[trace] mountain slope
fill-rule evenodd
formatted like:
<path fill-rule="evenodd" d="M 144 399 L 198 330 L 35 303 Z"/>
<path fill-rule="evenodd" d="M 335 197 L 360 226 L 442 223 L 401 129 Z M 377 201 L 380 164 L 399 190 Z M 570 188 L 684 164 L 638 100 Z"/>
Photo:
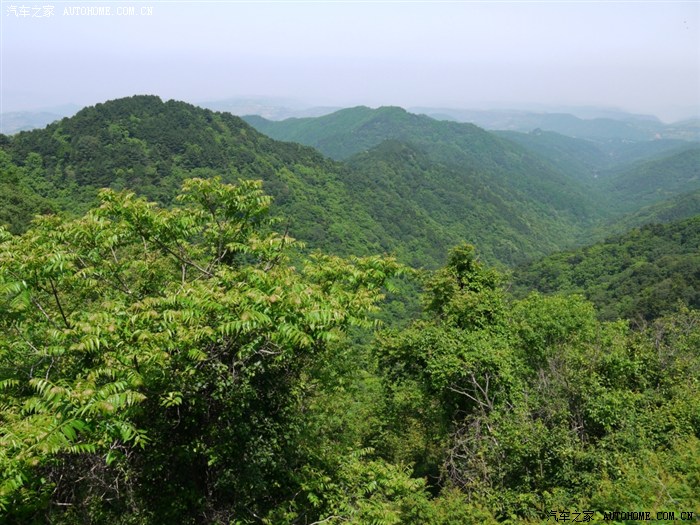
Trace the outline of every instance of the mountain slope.
<path fill-rule="evenodd" d="M 580 233 L 578 229 L 543 203 L 529 200 L 515 189 L 495 184 L 481 173 L 435 162 L 419 147 L 396 141 L 385 141 L 375 148 L 348 159 L 349 169 L 344 180 L 357 199 L 373 211 L 373 216 L 388 232 L 391 239 L 399 239 L 401 244 L 388 246 L 387 249 L 404 251 L 412 264 L 420 265 L 420 259 L 439 260 L 442 247 L 451 246 L 465 240 L 478 246 L 483 257 L 487 260 L 513 264 L 527 257 L 552 252 L 558 246 L 571 242 L 572 235 Z"/>
<path fill-rule="evenodd" d="M 549 160 L 556 168 L 582 182 L 589 183 L 596 177 L 601 170 L 607 167 L 607 160 L 606 155 L 596 143 L 583 139 L 577 139 L 553 132 L 536 129 L 528 133 L 509 131 L 503 131 L 493 132 L 498 136 L 518 144 L 529 151 Z"/>
<path fill-rule="evenodd" d="M 696 143 L 677 140 L 668 140 L 664 139 L 638 142 L 615 140 L 598 141 L 571 137 L 554 132 L 537 129 L 527 133 L 508 131 L 495 131 L 494 134 L 518 144 L 535 154 L 549 161 L 560 171 L 576 178 L 594 188 L 590 183 L 594 179 L 607 177 L 610 170 L 620 170 L 633 164 L 664 157 L 688 149 L 697 147 Z"/>
<path fill-rule="evenodd" d="M 136 96 L 86 107 L 74 116 L 49 125 L 46 129 L 23 132 L 3 140 L 3 147 L 16 167 L 22 168 L 38 157 L 44 183 L 54 188 L 57 194 L 64 195 L 58 207 L 80 213 L 94 201 L 98 188 L 109 187 L 116 189 L 129 188 L 161 203 L 170 204 L 184 179 L 192 176 L 209 177 L 220 175 L 226 181 L 234 181 L 240 177 L 263 179 L 265 191 L 275 197 L 276 206 L 290 218 L 289 230 L 292 235 L 312 242 L 315 246 L 330 247 L 337 253 L 361 253 L 380 250 L 378 241 L 385 233 L 366 211 L 354 203 L 341 181 L 342 166 L 324 157 L 314 150 L 297 144 L 277 142 L 257 132 L 240 119 L 227 113 L 217 113 L 177 101 L 164 102 L 154 96 Z"/>
<path fill-rule="evenodd" d="M 297 141 L 314 147 L 334 158 L 344 159 L 353 154 L 364 152 L 386 140 L 395 140 L 416 146 L 426 153 L 432 161 L 469 173 L 479 173 L 485 182 L 500 188 L 516 190 L 520 194 L 512 197 L 543 203 L 561 216 L 585 223 L 600 213 L 594 201 L 579 182 L 561 173 L 549 163 L 521 147 L 470 124 L 438 121 L 424 115 L 415 115 L 396 107 L 384 107 L 374 110 L 363 106 L 339 111 L 322 117 L 305 119 L 290 119 L 279 122 L 265 121 L 259 118 L 249 118 L 249 122 L 263 132 L 280 139 Z"/>
<path fill-rule="evenodd" d="M 633 211 L 642 207 L 700 189 L 700 145 L 696 145 L 690 148 L 656 159 L 636 164 L 610 174 L 602 181 L 602 188 L 621 211 Z"/>
<path fill-rule="evenodd" d="M 16 167 L 23 169 L 33 162 L 38 167 L 37 176 L 49 190 L 42 194 L 60 196 L 54 206 L 79 212 L 92 203 L 99 187 L 129 188 L 165 204 L 170 204 L 184 178 L 221 176 L 227 182 L 241 177 L 263 179 L 264 189 L 274 197 L 276 209 L 289 218 L 289 233 L 313 247 L 341 254 L 361 254 L 391 251 L 412 264 L 431 267 L 441 264 L 448 248 L 465 239 L 476 243 L 488 261 L 512 264 L 572 245 L 600 215 L 583 186 L 519 146 L 470 125 L 439 122 L 395 108 L 355 108 L 307 121 L 305 133 L 323 134 L 310 123 L 325 122 L 329 140 L 359 153 L 342 163 L 328 159 L 311 148 L 292 143 L 279 142 L 261 134 L 237 117 L 151 96 L 138 96 L 98 104 L 42 129 L 3 138 L 2 147 Z"/>
<path fill-rule="evenodd" d="M 663 225 L 647 225 L 584 248 L 554 254 L 516 269 L 513 275 L 515 292 L 522 295 L 533 289 L 546 293 L 560 292 L 569 293 L 581 293 L 596 304 L 602 317 L 612 319 L 619 317 L 653 319 L 676 308 L 679 301 L 694 308 L 700 307 L 700 214 L 692 218 Z"/>

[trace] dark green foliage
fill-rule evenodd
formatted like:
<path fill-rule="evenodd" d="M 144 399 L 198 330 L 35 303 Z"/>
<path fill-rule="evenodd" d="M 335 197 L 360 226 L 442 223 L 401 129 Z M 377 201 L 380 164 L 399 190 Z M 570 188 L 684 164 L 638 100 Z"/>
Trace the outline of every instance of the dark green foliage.
<path fill-rule="evenodd" d="M 337 159 L 344 159 L 372 148 L 387 140 L 399 141 L 418 147 L 431 161 L 450 166 L 458 172 L 478 175 L 484 183 L 494 186 L 496 191 L 519 192 L 523 198 L 539 203 L 544 203 L 564 216 L 571 213 L 579 220 L 587 220 L 594 206 L 581 188 L 568 178 L 524 150 L 473 125 L 435 120 L 424 115 L 415 115 L 397 107 L 382 107 L 375 110 L 363 107 L 342 110 L 322 117 L 303 119 L 291 119 L 280 122 L 267 122 L 261 129 L 276 138 L 297 141 L 317 148 L 323 153 Z M 254 123 L 260 125 L 260 121 L 255 119 Z"/>
<path fill-rule="evenodd" d="M 696 308 L 700 307 L 700 215 L 694 218 L 665 225 L 649 225 L 585 248 L 555 254 L 516 269 L 513 276 L 516 293 L 523 294 L 530 290 L 538 290 L 545 293 L 560 292 L 585 294 L 598 308 L 602 319 L 624 318 L 650 320 L 677 309 L 679 303 Z"/>
<path fill-rule="evenodd" d="M 700 189 L 700 145 L 695 147 L 684 149 L 677 153 L 653 160 L 631 166 L 610 175 L 603 182 L 602 189 L 609 194 L 617 209 L 621 211 L 629 211 L 679 195 Z"/>
<path fill-rule="evenodd" d="M 696 378 L 700 372 L 698 311 L 684 309 L 635 333 L 624 322 L 604 323 L 597 320 L 594 307 L 579 296 L 531 296 L 508 304 L 497 274 L 481 265 L 467 246 L 453 251 L 447 266 L 432 277 L 427 287 L 426 318 L 404 330 L 384 333 L 376 352 L 382 365 L 387 403 L 387 456 L 416 463 L 416 474 L 429 476 L 440 487 L 458 487 L 474 502 L 481 502 L 501 520 L 544 522 L 550 510 L 589 509 L 600 514 L 624 502 L 645 511 L 682 505 L 697 509 L 697 471 L 700 430 L 700 390 Z M 677 453 L 681 459 L 663 464 Z"/>
<path fill-rule="evenodd" d="M 327 125 L 328 138 L 356 152 L 375 147 L 343 164 L 326 159 L 310 148 L 271 140 L 228 113 L 217 113 L 174 101 L 163 102 L 155 96 L 138 96 L 91 106 L 42 130 L 20 133 L 7 139 L 3 147 L 15 167 L 26 169 L 31 154 L 41 160 L 31 179 L 51 190 L 42 192 L 53 208 L 81 214 L 95 201 L 98 188 L 129 189 L 170 206 L 179 186 L 186 177 L 211 177 L 218 173 L 228 183 L 240 177 L 262 179 L 266 190 L 274 197 L 276 209 L 287 218 L 289 232 L 314 247 L 345 255 L 390 252 L 415 266 L 438 267 L 448 247 L 465 240 L 484 246 L 484 257 L 491 262 L 510 264 L 566 247 L 598 213 L 581 187 L 529 153 L 474 126 L 437 121 L 396 108 L 373 110 L 358 108 L 338 113 Z M 28 212 L 44 211 L 28 197 Z M 412 144 L 382 141 L 393 137 Z"/>
<path fill-rule="evenodd" d="M 20 133 L 12 137 L 8 148 L 16 162 L 22 163 L 30 151 L 41 155 L 47 175 L 59 183 L 71 179 L 81 186 L 108 187 L 115 185 L 137 188 L 148 197 L 172 200 L 186 171 L 196 168 L 214 169 L 226 175 L 235 169 L 242 176 L 271 178 L 273 169 L 308 159 L 321 164 L 322 158 L 313 151 L 289 145 L 272 145 L 270 140 L 254 132 L 241 120 L 228 114 L 218 114 L 176 101 L 162 102 L 157 96 L 135 96 L 85 108 L 72 117 L 50 125 L 47 129 Z M 257 160 L 256 153 L 268 153 Z"/>

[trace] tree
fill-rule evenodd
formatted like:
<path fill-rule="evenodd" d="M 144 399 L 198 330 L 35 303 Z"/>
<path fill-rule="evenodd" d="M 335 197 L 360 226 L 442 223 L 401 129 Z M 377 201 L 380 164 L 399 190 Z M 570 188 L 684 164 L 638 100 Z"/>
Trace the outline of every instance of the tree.
<path fill-rule="evenodd" d="M 0 511 L 19 522 L 44 522 L 47 513 L 70 520 L 87 519 L 117 522 L 190 522 L 258 519 L 294 491 L 292 472 L 302 463 L 297 446 L 304 389 L 304 368 L 327 353 L 350 325 L 368 326 L 385 281 L 402 270 L 393 260 L 376 257 L 342 259 L 320 254 L 291 261 L 294 239 L 271 232 L 267 212 L 271 199 L 262 193 L 260 182 L 244 181 L 229 186 L 218 180 L 192 179 L 184 184 L 180 207 L 166 210 L 128 193 L 101 192 L 101 205 L 76 221 L 44 216 L 20 238 L 0 232 L 0 480 Z"/>
<path fill-rule="evenodd" d="M 626 322 L 600 322 L 592 305 L 580 296 L 544 296 L 534 293 L 519 301 L 506 301 L 499 274 L 479 264 L 472 247 L 463 245 L 451 251 L 447 265 L 427 278 L 424 316 L 406 329 L 382 333 L 376 351 L 384 377 L 386 446 L 383 453 L 395 463 L 412 462 L 414 475 L 429 478 L 432 491 L 448 494 L 455 489 L 466 495 L 472 505 L 484 505 L 498 518 L 538 522 L 550 510 L 588 506 L 596 511 L 609 510 L 612 503 L 621 499 L 642 508 L 668 508 L 678 500 L 696 506 L 697 478 L 699 422 L 699 327 L 697 310 L 684 309 L 640 331 L 632 331 Z M 683 461 L 668 461 L 674 454 L 683 457 Z"/>

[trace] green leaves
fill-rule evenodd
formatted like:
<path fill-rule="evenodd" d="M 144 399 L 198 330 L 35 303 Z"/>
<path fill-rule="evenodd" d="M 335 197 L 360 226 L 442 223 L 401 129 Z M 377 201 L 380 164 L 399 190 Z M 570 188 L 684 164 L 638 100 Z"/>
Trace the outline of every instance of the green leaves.
<path fill-rule="evenodd" d="M 184 184 L 183 207 L 165 210 L 130 193 L 101 192 L 102 204 L 82 218 L 69 221 L 56 217 L 40 219 L 25 236 L 0 238 L 0 328 L 0 370 L 3 380 L 0 390 L 0 466 L 3 476 L 0 506 L 11 513 L 18 494 L 25 494 L 37 509 L 55 493 L 67 492 L 67 484 L 78 484 L 70 505 L 83 505 L 101 485 L 115 486 L 115 479 L 196 477 L 203 461 L 207 466 L 208 492 L 240 493 L 240 508 L 256 505 L 261 489 L 278 480 L 288 460 L 279 455 L 294 435 L 296 392 L 304 369 L 351 325 L 367 325 L 386 281 L 404 270 L 394 260 L 375 257 L 345 260 L 321 255 L 300 263 L 301 270 L 290 265 L 287 253 L 295 241 L 268 231 L 270 198 L 262 194 L 260 182 L 245 181 L 233 187 L 215 179 L 195 179 Z M 81 461 L 93 462 L 99 456 L 98 481 L 76 477 Z M 171 501 L 168 489 L 156 494 L 146 482 L 140 489 L 154 501 Z M 50 465 L 55 487 L 43 482 L 38 465 Z M 171 441 L 178 452 L 170 460 Z"/>
<path fill-rule="evenodd" d="M 535 293 L 521 300 L 508 302 L 500 288 L 500 276 L 480 265 L 471 246 L 460 246 L 451 253 L 447 266 L 426 279 L 426 317 L 403 330 L 382 333 L 376 351 L 384 378 L 386 408 L 384 441 L 388 457 L 413 460 L 416 474 L 437 463 L 430 474 L 441 479 L 440 487 L 456 486 L 473 501 L 481 501 L 501 519 L 536 520 L 549 505 L 575 506 L 596 493 L 594 500 L 611 502 L 631 487 L 641 496 L 634 505 L 666 505 L 674 498 L 684 499 L 697 483 L 677 466 L 655 468 L 659 475 L 672 480 L 672 493 L 662 494 L 623 465 L 637 464 L 640 454 L 656 462 L 685 438 L 694 451 L 698 426 L 698 334 L 697 311 L 684 309 L 641 330 L 633 331 L 626 322 L 599 322 L 593 305 L 580 296 L 543 296 Z"/>

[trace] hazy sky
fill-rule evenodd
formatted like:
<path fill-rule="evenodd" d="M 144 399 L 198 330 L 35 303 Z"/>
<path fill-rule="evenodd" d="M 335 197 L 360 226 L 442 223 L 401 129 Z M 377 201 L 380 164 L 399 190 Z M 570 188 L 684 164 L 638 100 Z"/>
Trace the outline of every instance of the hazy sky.
<path fill-rule="evenodd" d="M 314 105 L 386 105 L 476 108 L 579 105 L 615 107 L 673 120 L 700 113 L 700 2 L 488 2 L 454 1 L 449 2 L 367 1 L 342 2 L 128 1 L 59 1 L 21 2 L 1 0 L 1 111 L 33 109 L 68 103 L 85 105 L 134 94 L 151 94 L 193 102 L 243 96 L 289 97 Z M 111 16 L 70 15 L 71 8 L 110 8 Z"/>

